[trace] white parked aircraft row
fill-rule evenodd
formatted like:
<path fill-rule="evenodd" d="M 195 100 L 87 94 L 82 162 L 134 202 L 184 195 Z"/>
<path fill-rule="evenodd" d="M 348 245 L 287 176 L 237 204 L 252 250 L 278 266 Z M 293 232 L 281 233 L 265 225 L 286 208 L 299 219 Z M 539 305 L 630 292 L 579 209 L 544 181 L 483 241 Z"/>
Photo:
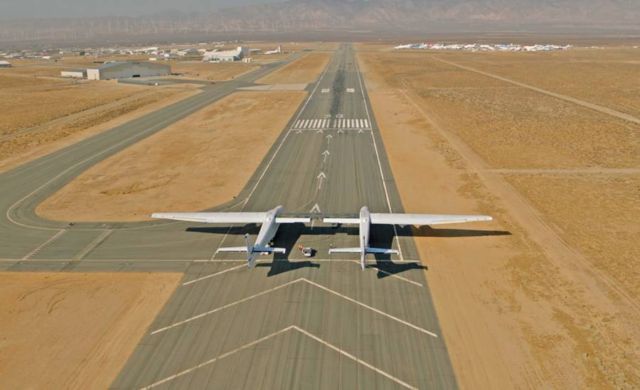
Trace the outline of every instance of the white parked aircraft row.
<path fill-rule="evenodd" d="M 221 247 L 216 252 L 239 252 L 246 253 L 249 268 L 254 268 L 258 254 L 285 253 L 285 248 L 270 247 L 269 244 L 275 236 L 280 224 L 293 223 L 309 223 L 312 219 L 308 217 L 280 217 L 284 210 L 282 205 L 266 212 L 195 212 L 153 213 L 151 218 L 217 224 L 247 224 L 251 223 L 262 224 L 254 244 L 250 245 L 247 237 L 247 246 L 239 247 Z M 369 246 L 370 224 L 407 225 L 417 226 L 461 223 L 492 220 L 491 216 L 479 215 L 408 214 L 396 213 L 370 213 L 365 205 L 360 209 L 359 218 L 323 218 L 323 222 L 333 224 L 348 224 L 359 225 L 360 246 L 351 248 L 331 248 L 328 253 L 360 253 L 360 268 L 364 269 L 366 265 L 365 254 L 398 254 L 396 250 L 388 248 L 375 248 Z"/>

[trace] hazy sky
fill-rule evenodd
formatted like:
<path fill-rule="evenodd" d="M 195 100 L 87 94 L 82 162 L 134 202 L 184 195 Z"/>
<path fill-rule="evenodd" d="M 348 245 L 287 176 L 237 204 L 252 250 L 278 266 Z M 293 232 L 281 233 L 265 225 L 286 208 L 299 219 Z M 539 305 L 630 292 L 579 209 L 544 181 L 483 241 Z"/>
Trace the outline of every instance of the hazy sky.
<path fill-rule="evenodd" d="M 167 10 L 179 10 L 185 12 L 200 12 L 213 10 L 217 8 L 248 4 L 267 3 L 277 2 L 279 0 L 0 0 L 0 19 L 9 19 L 39 17 L 63 17 L 120 15 L 127 15 L 134 16 L 157 13 Z"/>

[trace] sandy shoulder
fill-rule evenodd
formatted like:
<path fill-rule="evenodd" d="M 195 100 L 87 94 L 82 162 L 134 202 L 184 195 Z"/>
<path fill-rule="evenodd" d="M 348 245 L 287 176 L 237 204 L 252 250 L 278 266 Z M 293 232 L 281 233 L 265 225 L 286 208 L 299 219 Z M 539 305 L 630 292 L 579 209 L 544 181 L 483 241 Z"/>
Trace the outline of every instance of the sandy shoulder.
<path fill-rule="evenodd" d="M 514 189 L 500 177 L 482 172 L 488 166 L 466 145 L 447 130 L 448 122 L 432 115 L 440 107 L 428 105 L 412 87 L 422 78 L 434 77 L 435 84 L 445 82 L 437 73 L 447 69 L 405 70 L 406 85 L 389 76 L 373 56 L 361 53 L 360 57 L 373 107 L 405 209 L 409 212 L 460 213 L 480 213 L 493 215 L 497 220 L 493 223 L 434 229 L 415 239 L 422 259 L 429 268 L 426 274 L 457 378 L 462 388 L 538 388 L 633 387 L 638 384 L 638 368 L 634 365 L 639 331 L 634 307 L 607 284 L 609 279 L 580 257 L 561 255 L 572 252 L 548 229 L 546 216 L 542 216 Z M 514 161 L 521 156 L 512 152 Z M 554 237 L 546 244 L 545 237 Z"/>
<path fill-rule="evenodd" d="M 25 388 L 107 388 L 115 378 L 147 329 L 174 290 L 182 275 L 173 273 L 0 273 L 0 388 L 12 389 Z"/>
<path fill-rule="evenodd" d="M 304 55 L 296 60 L 258 80 L 257 83 L 264 84 L 296 84 L 311 83 L 315 81 L 326 67 L 332 55 L 332 52 L 313 52 Z"/>
<path fill-rule="evenodd" d="M 28 133 L 4 141 L 4 145 L 0 149 L 0 172 L 4 172 L 23 164 L 59 150 L 104 131 L 108 130 L 197 94 L 201 91 L 191 86 L 182 85 L 177 87 L 163 87 L 161 95 L 151 98 L 146 98 L 138 102 L 133 102 L 135 106 L 127 104 L 118 105 L 112 108 L 113 115 L 109 111 L 95 114 L 83 115 L 75 120 L 69 120 L 34 133 Z M 110 120 L 111 115 L 116 116 Z"/>
<path fill-rule="evenodd" d="M 210 208 L 231 200 L 239 193 L 307 94 L 303 91 L 271 91 L 267 92 L 238 92 L 224 98 L 92 167 L 38 206 L 36 212 L 42 217 L 55 220 L 84 221 L 128 221 L 147 220 L 151 213 L 162 211 L 195 211 Z"/>

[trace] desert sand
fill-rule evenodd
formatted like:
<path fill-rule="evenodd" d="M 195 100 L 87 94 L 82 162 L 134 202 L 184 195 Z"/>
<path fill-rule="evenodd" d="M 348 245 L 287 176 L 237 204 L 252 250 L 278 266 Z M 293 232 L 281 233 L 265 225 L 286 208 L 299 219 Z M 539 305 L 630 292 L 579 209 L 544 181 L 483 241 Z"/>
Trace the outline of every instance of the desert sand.
<path fill-rule="evenodd" d="M 639 204 L 634 169 L 640 168 L 637 130 L 634 125 L 598 112 L 433 60 L 428 53 L 384 53 L 361 46 L 359 55 L 373 105 L 405 209 L 410 212 L 485 213 L 496 217 L 494 224 L 428 230 L 415 239 L 423 260 L 429 268 L 426 272 L 449 351 L 461 387 L 466 388 L 633 388 L 640 385 L 640 370 L 635 362 L 640 358 L 639 304 L 637 290 L 637 246 L 628 236 L 636 234 Z M 547 72 L 548 68 L 525 65 L 530 73 Z M 594 103 L 607 106 L 604 95 Z M 616 78 L 615 68 L 603 78 Z M 427 182 L 431 191 L 423 190 Z"/>
<path fill-rule="evenodd" d="M 181 274 L 153 273 L 0 273 L 0 388 L 14 389 L 40 388 L 57 389 L 67 388 L 88 389 L 108 388 L 180 280 Z"/>
<path fill-rule="evenodd" d="M 577 48 L 572 50 L 547 53 L 499 53 L 436 53 L 434 57 L 524 83 L 531 84 L 544 89 L 615 109 L 638 117 L 640 113 L 640 77 L 638 77 L 640 61 L 640 54 L 636 48 L 610 48 L 595 50 Z M 528 70 L 535 67 L 534 73 Z"/>
<path fill-rule="evenodd" d="M 331 56 L 329 52 L 311 52 L 277 70 L 258 80 L 257 82 L 263 84 L 297 84 L 314 82 L 325 68 Z"/>
<path fill-rule="evenodd" d="M 177 86 L 171 86 L 149 89 L 142 87 L 132 89 L 124 88 L 131 95 L 121 97 L 114 101 L 100 101 L 97 105 L 62 116 L 58 114 L 64 114 L 64 109 L 59 113 L 49 109 L 38 110 L 40 118 L 35 118 L 32 107 L 41 96 L 35 96 L 26 91 L 16 93 L 22 100 L 21 106 L 5 107 L 13 116 L 5 118 L 9 132 L 0 136 L 0 172 L 8 170 L 16 166 L 53 152 L 81 140 L 174 103 L 198 93 L 197 89 L 189 85 L 181 84 Z M 14 123 L 28 123 L 33 125 L 29 127 L 16 127 Z M 54 93 L 63 102 L 68 98 Z M 102 86 L 95 89 L 96 93 L 100 93 Z"/>
<path fill-rule="evenodd" d="M 170 61 L 172 72 L 181 74 L 181 77 L 192 79 L 197 79 L 213 81 L 222 81 L 229 80 L 251 71 L 257 69 L 257 65 L 238 62 L 205 63 L 201 61 Z"/>
<path fill-rule="evenodd" d="M 128 221 L 147 220 L 152 212 L 165 211 L 195 211 L 210 208 L 231 200 L 238 194 L 306 95 L 305 91 L 275 91 L 271 92 L 237 92 L 205 108 L 87 170 L 66 186 L 39 205 L 36 211 L 42 217 L 55 220 L 88 221 Z"/>

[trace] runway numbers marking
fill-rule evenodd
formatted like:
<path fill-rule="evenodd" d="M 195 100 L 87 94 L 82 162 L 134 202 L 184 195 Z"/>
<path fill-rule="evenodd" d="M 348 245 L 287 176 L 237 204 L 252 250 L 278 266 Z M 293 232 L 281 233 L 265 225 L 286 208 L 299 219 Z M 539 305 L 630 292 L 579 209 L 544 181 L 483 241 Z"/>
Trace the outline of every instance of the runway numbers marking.
<path fill-rule="evenodd" d="M 329 93 L 330 91 L 330 89 L 328 88 L 323 88 L 322 90 L 321 88 L 321 93 Z"/>
<path fill-rule="evenodd" d="M 300 130 L 356 130 L 371 130 L 368 119 L 356 118 L 343 118 L 337 117 L 334 119 L 324 117 L 326 118 L 304 119 L 298 119 L 290 129 L 297 132 Z"/>
<path fill-rule="evenodd" d="M 347 88 L 346 91 L 348 93 L 355 93 L 355 88 Z"/>
<path fill-rule="evenodd" d="M 296 325 L 291 325 L 282 329 L 257 339 L 243 345 L 213 358 L 160 380 L 140 389 L 144 390 L 151 389 L 175 379 L 193 372 L 201 368 L 212 364 L 217 361 L 233 355 L 239 352 L 255 346 L 263 342 L 275 337 L 291 331 L 296 331 L 349 359 L 389 379 L 407 389 L 417 389 L 417 387 L 412 386 L 396 377 L 364 361 L 358 357 L 328 342 L 306 330 Z"/>

